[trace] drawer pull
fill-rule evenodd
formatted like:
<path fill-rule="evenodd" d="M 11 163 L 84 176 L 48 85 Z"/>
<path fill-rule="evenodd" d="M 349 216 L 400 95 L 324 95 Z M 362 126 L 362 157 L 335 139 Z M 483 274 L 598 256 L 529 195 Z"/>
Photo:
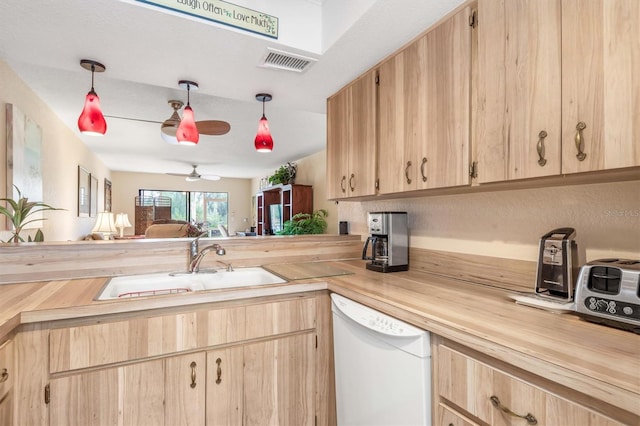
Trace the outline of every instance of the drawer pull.
<path fill-rule="evenodd" d="M 197 365 L 195 361 L 193 363 L 192 361 L 190 365 L 191 369 L 191 382 L 190 386 L 191 388 L 195 388 L 196 386 L 196 367 Z"/>
<path fill-rule="evenodd" d="M 354 179 L 355 181 L 355 175 L 353 173 L 350 175 L 349 182 L 349 187 L 352 192 L 355 190 L 355 184 Z"/>
<path fill-rule="evenodd" d="M 539 156 L 538 164 L 542 167 L 546 165 L 547 161 L 545 158 L 545 149 L 544 140 L 547 136 L 547 132 L 545 130 L 541 130 L 538 136 L 539 138 L 537 145 L 537 152 Z"/>
<path fill-rule="evenodd" d="M 405 176 L 407 184 L 411 184 L 412 181 L 410 177 L 409 176 L 409 170 L 412 164 L 412 162 L 408 160 L 405 169 Z"/>
<path fill-rule="evenodd" d="M 221 358 L 217 358 L 216 360 L 217 368 L 217 375 L 216 384 L 220 384 L 222 380 L 221 377 L 222 373 L 221 366 L 222 361 Z"/>
<path fill-rule="evenodd" d="M 347 176 L 343 175 L 341 180 L 340 185 L 342 193 L 346 193 L 346 177 Z"/>
<path fill-rule="evenodd" d="M 584 137 L 582 131 L 586 128 L 586 124 L 583 122 L 579 122 L 576 127 L 575 144 L 578 152 L 576 156 L 579 161 L 584 161 L 587 155 L 584 152 Z"/>
<path fill-rule="evenodd" d="M 3 371 L 2 372 L 0 376 L 0 383 L 6 382 L 8 380 L 9 376 L 8 370 L 5 368 L 1 370 Z"/>
<path fill-rule="evenodd" d="M 499 409 L 503 412 L 511 416 L 525 419 L 529 425 L 537 425 L 537 420 L 532 414 L 528 413 L 525 415 L 520 415 L 512 411 L 506 406 L 502 405 L 498 397 L 494 395 L 490 397 L 491 402 L 493 406 Z"/>

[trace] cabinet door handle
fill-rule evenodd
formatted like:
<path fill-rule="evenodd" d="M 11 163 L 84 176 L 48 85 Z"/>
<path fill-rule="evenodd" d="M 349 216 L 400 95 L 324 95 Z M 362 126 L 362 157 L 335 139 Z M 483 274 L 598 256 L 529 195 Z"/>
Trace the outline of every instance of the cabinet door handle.
<path fill-rule="evenodd" d="M 191 382 L 190 386 L 191 388 L 195 388 L 196 386 L 196 367 L 197 365 L 195 361 L 193 363 L 192 361 L 190 365 L 191 371 Z"/>
<path fill-rule="evenodd" d="M 9 374 L 7 369 L 5 368 L 3 368 L 0 377 L 0 383 L 6 382 L 9 378 Z"/>
<path fill-rule="evenodd" d="M 355 190 L 355 176 L 353 173 L 350 175 L 349 182 L 349 187 L 352 192 Z"/>
<path fill-rule="evenodd" d="M 537 152 L 539 156 L 538 164 L 542 167 L 546 165 L 547 161 L 545 158 L 545 149 L 544 140 L 547 136 L 547 131 L 543 130 L 538 134 L 539 139 L 537 143 Z"/>
<path fill-rule="evenodd" d="M 506 414 L 515 417 L 521 418 L 526 420 L 528 425 L 537 425 L 537 420 L 532 414 L 528 413 L 525 415 L 520 415 L 514 412 L 507 407 L 501 404 L 500 399 L 494 395 L 489 398 L 493 406 L 499 409 Z"/>
<path fill-rule="evenodd" d="M 217 358 L 216 360 L 217 368 L 217 375 L 216 384 L 220 384 L 222 380 L 221 378 L 222 372 L 221 365 L 222 361 L 221 358 Z"/>
<path fill-rule="evenodd" d="M 407 163 L 405 169 L 405 176 L 407 184 L 411 184 L 411 180 L 409 176 L 409 168 L 410 168 L 412 164 L 411 161 L 407 161 Z"/>
<path fill-rule="evenodd" d="M 420 169 L 422 177 L 423 182 L 425 182 L 427 181 L 427 177 L 425 174 L 425 167 L 428 161 L 426 157 L 423 157 Z"/>
<path fill-rule="evenodd" d="M 587 155 L 584 152 L 584 137 L 582 131 L 586 128 L 586 124 L 583 122 L 579 122 L 576 127 L 575 144 L 578 152 L 576 156 L 579 161 L 584 161 Z"/>
<path fill-rule="evenodd" d="M 346 193 L 346 177 L 347 176 L 343 175 L 340 183 L 341 191 L 344 193 Z"/>

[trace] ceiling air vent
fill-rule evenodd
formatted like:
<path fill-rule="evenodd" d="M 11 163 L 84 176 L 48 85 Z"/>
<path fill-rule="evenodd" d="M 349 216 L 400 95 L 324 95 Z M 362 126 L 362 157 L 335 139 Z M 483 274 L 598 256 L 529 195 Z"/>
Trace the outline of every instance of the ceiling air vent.
<path fill-rule="evenodd" d="M 260 65 L 261 67 L 278 69 L 299 72 L 303 72 L 312 64 L 317 61 L 316 59 L 274 49 L 267 48 L 267 52 L 263 59 L 262 63 Z"/>

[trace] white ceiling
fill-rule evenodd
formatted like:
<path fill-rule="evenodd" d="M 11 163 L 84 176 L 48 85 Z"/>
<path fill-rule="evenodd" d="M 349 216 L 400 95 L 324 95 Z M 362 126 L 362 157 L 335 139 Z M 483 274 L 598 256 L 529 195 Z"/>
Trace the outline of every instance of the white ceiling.
<path fill-rule="evenodd" d="M 241 178 L 265 176 L 281 165 L 324 149 L 326 141 L 325 103 L 328 96 L 421 32 L 463 1 L 459 0 L 240 0 L 231 2 L 279 17 L 280 38 L 276 40 L 163 10 L 132 0 L 3 0 L 0 4 L 0 59 L 9 64 L 22 78 L 111 170 L 156 173 L 190 173 L 190 164 L 200 164 L 199 173 Z M 91 84 L 91 74 L 78 65 L 82 58 L 99 61 L 107 67 L 106 72 L 95 75 L 95 87 L 106 115 L 162 122 L 173 113 L 166 101 L 173 99 L 186 100 L 186 92 L 178 87 L 178 79 L 198 81 L 200 89 L 191 93 L 191 104 L 197 120 L 215 119 L 229 122 L 232 130 L 224 136 L 202 136 L 197 147 L 169 145 L 160 138 L 159 123 L 107 118 L 107 134 L 102 137 L 85 136 L 78 132 L 76 122 Z M 268 47 L 297 53 L 319 60 L 304 72 L 298 73 L 257 67 Z M 264 154 L 255 152 L 253 142 L 263 107 L 254 96 L 261 92 L 271 93 L 274 99 L 265 106 L 275 146 L 273 153 Z"/>

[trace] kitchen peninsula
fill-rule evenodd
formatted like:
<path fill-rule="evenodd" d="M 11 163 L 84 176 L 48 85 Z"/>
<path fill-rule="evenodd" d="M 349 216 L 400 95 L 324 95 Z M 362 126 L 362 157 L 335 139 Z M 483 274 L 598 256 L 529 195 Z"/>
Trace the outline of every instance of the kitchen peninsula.
<path fill-rule="evenodd" d="M 78 415 L 58 393 L 90 385 L 91 380 L 117 380 L 117 374 L 137 374 L 136 370 L 165 373 L 184 364 L 185 392 L 190 391 L 191 362 L 216 372 L 216 360 L 221 359 L 221 387 L 228 375 L 243 377 L 242 369 L 231 361 L 240 349 L 245 360 L 245 400 L 267 405 L 260 405 L 271 419 L 296 419 L 306 424 L 334 424 L 329 291 L 336 292 L 431 332 L 434 361 L 433 404 L 436 424 L 447 424 L 450 415 L 488 425 L 495 421 L 451 393 L 446 366 L 489 368 L 494 377 L 507 377 L 514 388 L 545 396 L 548 405 L 544 412 L 534 412 L 541 424 L 551 424 L 562 415 L 580 415 L 592 419 L 590 424 L 638 424 L 640 413 L 637 404 L 640 393 L 640 337 L 635 334 L 581 321 L 573 315 L 560 315 L 514 304 L 503 289 L 491 286 L 491 277 L 485 277 L 484 285 L 434 274 L 419 257 L 424 253 L 412 251 L 415 268 L 405 273 L 381 274 L 365 270 L 363 261 L 357 260 L 362 243 L 357 236 L 309 236 L 305 237 L 258 237 L 252 248 L 244 238 L 228 239 L 227 252 L 240 265 L 325 262 L 350 273 L 342 276 L 306 278 L 279 285 L 102 302 L 93 300 L 114 268 L 83 273 L 91 278 L 50 280 L 2 285 L 0 342 L 11 341 L 16 373 L 11 396 L 15 424 L 52 424 L 53 418 Z M 304 396 L 290 394 L 276 376 L 257 375 L 255 368 L 268 375 L 268 364 L 254 364 L 255 357 L 274 356 L 288 345 L 303 357 L 290 360 L 295 366 L 295 383 L 303 384 Z M 103 353 L 91 351 L 103 343 L 121 339 L 125 329 L 130 337 L 158 336 L 141 346 L 130 340 Z M 271 407 L 262 394 L 246 394 L 256 379 L 273 391 L 283 406 Z M 232 404 L 231 416 L 240 415 L 249 424 L 260 424 L 256 412 Z M 140 241 L 106 242 L 120 254 L 123 246 L 148 245 Z M 210 411 L 209 401 L 199 400 L 208 420 L 222 414 L 217 410 Z M 256 329 L 247 315 L 273 319 Z M 108 394 L 105 401 L 89 398 L 96 410 L 110 406 Z M 238 337 L 237 314 L 247 319 L 247 327 Z M 516 399 L 500 394 L 503 404 L 520 404 Z M 215 386 L 216 376 L 206 376 L 204 387 Z M 185 333 L 180 341 L 169 337 L 180 328 Z M 515 269 L 509 279 L 527 274 L 527 264 L 521 272 Z M 288 410 L 286 401 L 293 402 L 303 411 Z M 461 261 L 449 255 L 449 262 L 459 262 L 461 271 L 465 269 Z M 1 247 L 2 256 L 17 247 Z M 201 367 L 193 367 L 199 384 Z M 186 256 L 187 241 L 182 242 L 182 253 Z M 164 409 L 167 417 L 177 414 Z M 50 402 L 45 404 L 45 388 Z M 466 374 L 456 367 L 455 374 Z M 47 265 L 53 272 L 55 263 Z"/>

